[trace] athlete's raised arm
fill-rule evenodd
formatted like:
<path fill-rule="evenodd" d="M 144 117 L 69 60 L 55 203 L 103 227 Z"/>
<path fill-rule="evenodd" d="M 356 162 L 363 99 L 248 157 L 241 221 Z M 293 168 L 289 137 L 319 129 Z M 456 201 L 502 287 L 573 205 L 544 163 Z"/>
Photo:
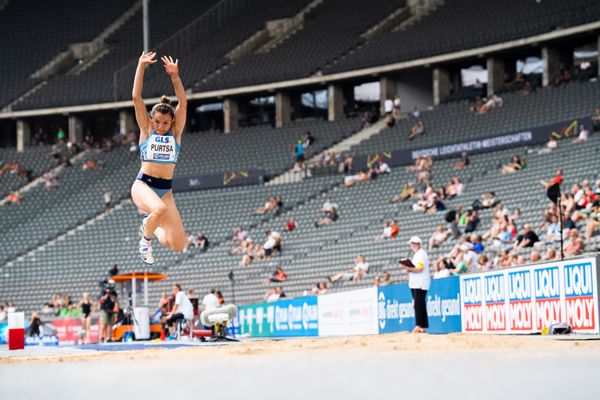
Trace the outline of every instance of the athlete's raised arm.
<path fill-rule="evenodd" d="M 179 74 L 178 63 L 178 59 L 174 60 L 171 56 L 161 56 L 166 73 L 170 76 L 176 96 L 178 100 L 178 104 L 175 110 L 175 121 L 172 129 L 175 136 L 178 140 L 183 130 L 186 122 L 187 106 L 187 99 L 184 87 Z"/>
<path fill-rule="evenodd" d="M 142 97 L 142 93 L 144 76 L 144 71 L 146 66 L 158 62 L 154 59 L 157 53 L 153 52 L 142 52 L 142 53 L 139 59 L 135 74 L 132 95 L 135 111 L 136 120 L 140 130 L 140 143 L 144 141 L 147 137 L 150 129 L 150 121 L 149 121 L 147 109 Z"/>

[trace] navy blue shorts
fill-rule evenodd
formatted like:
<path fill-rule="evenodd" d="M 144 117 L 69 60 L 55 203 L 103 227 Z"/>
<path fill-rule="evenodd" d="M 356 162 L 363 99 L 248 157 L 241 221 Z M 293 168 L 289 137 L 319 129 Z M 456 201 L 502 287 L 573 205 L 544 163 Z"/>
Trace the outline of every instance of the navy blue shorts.
<path fill-rule="evenodd" d="M 172 179 L 166 179 L 156 178 L 145 174 L 140 171 L 135 179 L 137 179 L 145 183 L 161 198 L 169 192 L 172 188 Z"/>

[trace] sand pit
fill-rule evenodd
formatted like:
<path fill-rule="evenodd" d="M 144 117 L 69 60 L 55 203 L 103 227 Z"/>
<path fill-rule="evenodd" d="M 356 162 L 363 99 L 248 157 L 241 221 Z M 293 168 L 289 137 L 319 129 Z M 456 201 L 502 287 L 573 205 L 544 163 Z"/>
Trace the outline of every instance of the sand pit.
<path fill-rule="evenodd" d="M 368 399 L 384 396 L 421 396 L 424 390 L 428 397 L 451 398 L 522 398 L 527 396 L 596 398 L 600 387 L 597 381 L 600 371 L 600 340 L 558 340 L 548 337 L 450 334 L 446 335 L 416 335 L 400 333 L 387 335 L 316 339 L 306 338 L 244 342 L 220 347 L 186 346 L 170 349 L 150 349 L 130 351 L 106 352 L 91 351 L 49 355 L 27 355 L 15 357 L 0 356 L 0 399 L 10 395 L 40 395 L 39 388 L 50 398 L 75 398 L 86 392 L 85 398 L 106 398 L 106 393 L 89 389 L 96 386 L 119 388 L 119 397 L 136 398 L 168 395 L 183 396 L 200 395 L 199 389 L 215 391 L 228 396 L 240 396 L 245 399 L 303 399 L 309 397 L 323 398 Z M 63 379 L 69 385 L 56 385 Z"/>

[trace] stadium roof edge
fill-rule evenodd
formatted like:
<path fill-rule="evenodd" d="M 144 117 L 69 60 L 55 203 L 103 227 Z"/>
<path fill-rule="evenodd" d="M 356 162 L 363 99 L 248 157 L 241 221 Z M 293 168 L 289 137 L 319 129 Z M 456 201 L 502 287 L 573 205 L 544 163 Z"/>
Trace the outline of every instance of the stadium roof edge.
<path fill-rule="evenodd" d="M 436 64 L 481 55 L 548 41 L 600 29 L 600 21 L 586 24 L 523 38 L 481 47 L 391 64 L 332 74 L 263 84 L 188 94 L 188 100 L 217 99 L 243 94 L 266 92 L 282 89 L 328 83 L 398 71 L 415 67 Z M 12 119 L 57 114 L 67 114 L 100 110 L 130 108 L 134 106 L 132 101 L 115 102 L 30 110 L 6 112 L 0 113 L 0 119 Z M 160 98 L 151 98 L 144 101 L 149 104 L 157 103 Z"/>

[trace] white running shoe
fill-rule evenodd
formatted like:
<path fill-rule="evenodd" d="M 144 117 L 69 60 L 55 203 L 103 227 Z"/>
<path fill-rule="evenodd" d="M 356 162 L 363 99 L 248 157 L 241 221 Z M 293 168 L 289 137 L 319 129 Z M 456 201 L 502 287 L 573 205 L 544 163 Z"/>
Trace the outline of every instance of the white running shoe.
<path fill-rule="evenodd" d="M 138 230 L 138 234 L 140 238 L 144 238 L 145 237 L 146 227 L 145 229 L 147 218 L 148 220 L 148 216 L 147 215 L 143 217 L 142 222 L 139 227 Z"/>
<path fill-rule="evenodd" d="M 142 238 L 139 242 L 139 250 L 140 256 L 143 262 L 147 264 L 152 265 L 155 263 L 155 260 L 152 253 L 152 246 L 151 241 L 147 241 L 146 239 Z"/>

